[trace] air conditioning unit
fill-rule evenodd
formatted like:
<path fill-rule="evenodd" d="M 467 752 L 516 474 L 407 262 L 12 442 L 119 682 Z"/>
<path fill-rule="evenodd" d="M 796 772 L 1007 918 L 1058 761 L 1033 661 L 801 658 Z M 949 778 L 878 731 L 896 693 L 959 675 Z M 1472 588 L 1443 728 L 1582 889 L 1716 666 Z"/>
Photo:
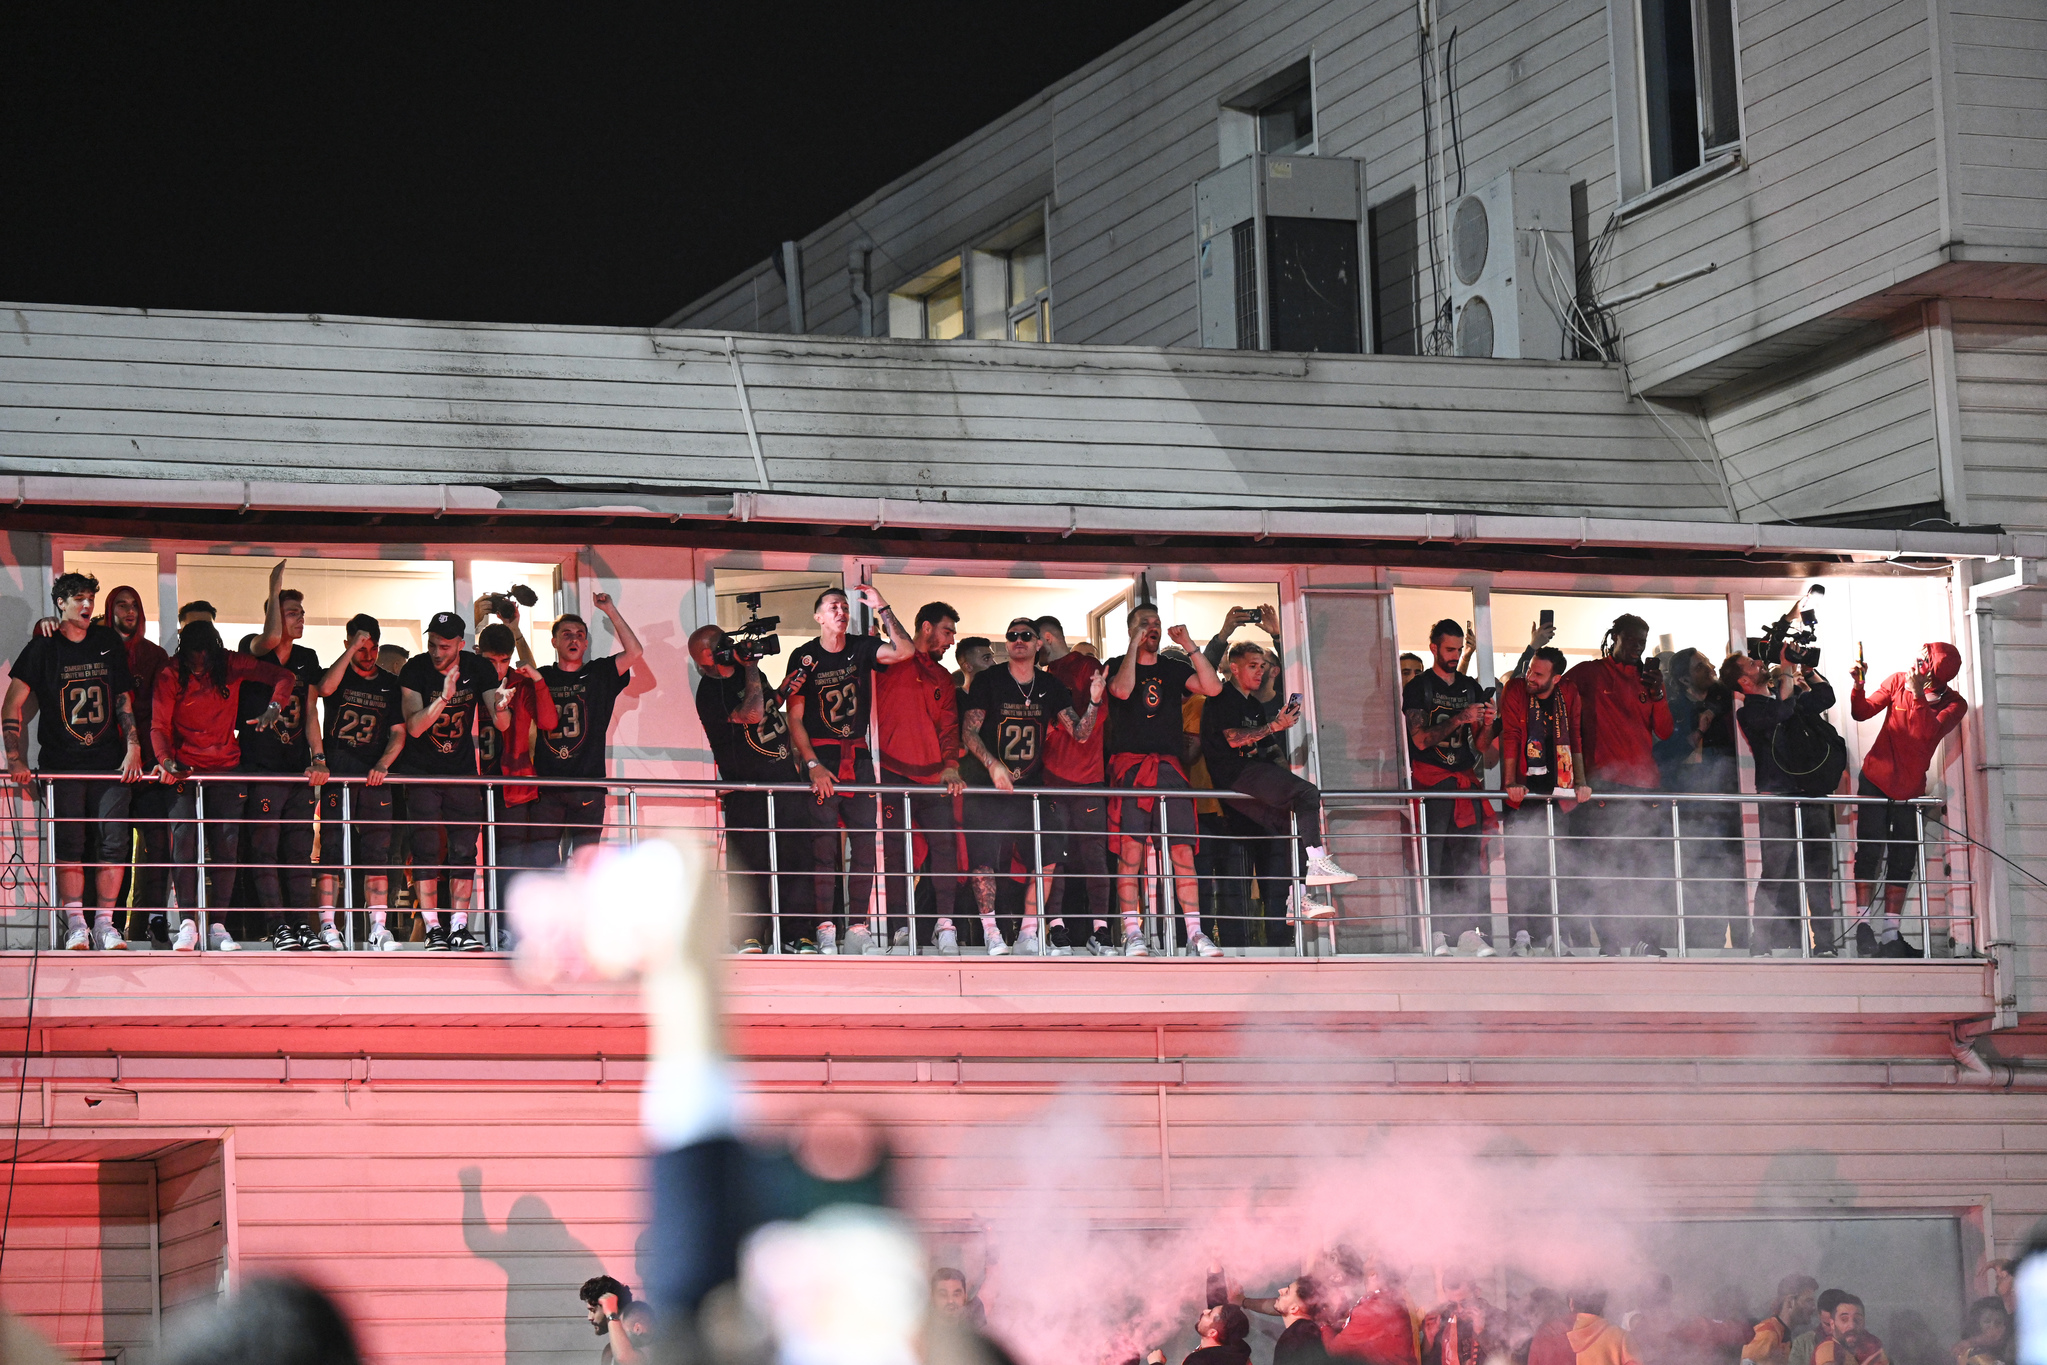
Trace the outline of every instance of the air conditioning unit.
<path fill-rule="evenodd" d="M 1260 154 L 1246 157 L 1198 181 L 1195 187 L 1200 345 L 1218 348 L 1361 353 L 1365 350 L 1360 225 L 1363 220 L 1363 163 L 1354 159 Z"/>
<path fill-rule="evenodd" d="M 1519 169 L 1507 172 L 1457 201 L 1450 214 L 1452 349 L 1457 356 L 1539 359 L 1566 359 L 1566 330 L 1560 311 L 1575 297 L 1575 256 L 1568 175 Z"/>

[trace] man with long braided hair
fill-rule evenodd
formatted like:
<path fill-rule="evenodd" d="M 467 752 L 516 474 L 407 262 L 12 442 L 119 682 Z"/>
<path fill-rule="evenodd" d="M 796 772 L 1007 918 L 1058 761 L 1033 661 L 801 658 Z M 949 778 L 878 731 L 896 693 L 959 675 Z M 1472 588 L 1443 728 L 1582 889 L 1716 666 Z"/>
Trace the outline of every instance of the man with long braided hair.
<path fill-rule="evenodd" d="M 1600 658 L 1577 665 L 1565 675 L 1565 684 L 1575 696 L 1584 758 L 1582 767 L 1596 796 L 1572 812 L 1574 897 L 1594 919 L 1602 957 L 1630 949 L 1638 954 L 1665 956 L 1663 939 L 1672 914 L 1675 865 L 1671 857 L 1669 808 L 1664 802 L 1632 799 L 1661 788 L 1653 745 L 1674 732 L 1661 669 L 1654 659 L 1643 660 L 1650 627 L 1641 617 L 1625 613 L 1614 620 L 1602 640 Z"/>

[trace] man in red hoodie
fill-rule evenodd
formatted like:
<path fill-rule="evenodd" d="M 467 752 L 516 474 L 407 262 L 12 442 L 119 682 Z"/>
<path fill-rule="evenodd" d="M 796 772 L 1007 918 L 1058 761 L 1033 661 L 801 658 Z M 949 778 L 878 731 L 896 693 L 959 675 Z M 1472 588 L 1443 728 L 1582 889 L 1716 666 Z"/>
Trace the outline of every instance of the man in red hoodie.
<path fill-rule="evenodd" d="M 1603 800 L 1596 796 L 1573 812 L 1574 876 L 1580 879 L 1578 897 L 1595 918 L 1602 957 L 1632 946 L 1637 955 L 1665 956 L 1662 937 L 1673 913 L 1670 807 L 1664 802 L 1635 799 Z M 1596 794 L 1626 797 L 1659 790 L 1661 780 L 1652 745 L 1674 733 L 1661 668 L 1642 657 L 1650 629 L 1642 618 L 1626 613 L 1615 620 L 1602 641 L 1601 657 L 1572 667 L 1563 680 L 1576 701 L 1583 754 L 1581 773 Z"/>
<path fill-rule="evenodd" d="M 880 750 L 880 784 L 931 787 L 929 795 L 886 795 L 881 798 L 885 904 L 893 929 L 890 943 L 894 952 L 914 956 L 916 940 L 923 936 L 942 955 L 957 955 L 958 946 L 953 914 L 958 885 L 958 842 L 953 797 L 966 789 L 959 770 L 961 747 L 956 687 L 940 660 L 953 649 L 959 613 L 951 605 L 936 601 L 921 606 L 915 618 L 914 652 L 884 668 L 874 686 Z M 908 871 L 913 833 L 924 843 L 917 870 L 930 875 L 935 915 L 930 935 L 915 933 Z"/>
<path fill-rule="evenodd" d="M 1899 927 L 1906 894 L 1914 872 L 1920 834 L 1911 800 L 1925 794 L 1929 767 L 1941 740 L 1962 721 L 1968 704 L 1948 686 L 1960 670 L 1960 654 L 1950 643 L 1927 642 L 1909 672 L 1892 674 L 1872 693 L 1864 693 L 1867 665 L 1859 661 L 1852 669 L 1851 716 L 1859 722 L 1883 716 L 1881 731 L 1863 760 L 1859 781 L 1858 838 L 1854 868 L 1860 909 L 1855 913 L 1858 956 L 1919 957 L 1924 952 L 1903 939 Z M 1879 942 L 1869 923 L 1879 876 L 1885 891 L 1885 928 Z"/>

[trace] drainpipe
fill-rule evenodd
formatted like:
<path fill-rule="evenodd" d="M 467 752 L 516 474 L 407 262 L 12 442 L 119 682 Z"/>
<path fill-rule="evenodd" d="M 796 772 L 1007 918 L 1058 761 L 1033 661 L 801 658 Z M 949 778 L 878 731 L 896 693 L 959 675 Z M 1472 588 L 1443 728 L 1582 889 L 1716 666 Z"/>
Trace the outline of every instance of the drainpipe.
<path fill-rule="evenodd" d="M 1999 709 L 1995 686 L 1993 603 L 1995 599 L 2041 586 L 2039 558 L 2013 557 L 2011 573 L 1968 586 L 1968 606 L 1976 696 L 1975 719 L 1985 819 L 1980 834 L 1991 853 L 2003 853 L 2006 841 L 2005 790 L 2001 761 Z M 1994 1028 L 2009 1028 L 2017 1025 L 2019 1009 L 2013 936 L 2012 883 L 2008 870 L 1993 856 L 1983 883 L 1990 894 L 1984 898 L 1983 947 L 1994 963 Z"/>
<path fill-rule="evenodd" d="M 860 335 L 867 338 L 874 335 L 874 304 L 869 285 L 869 254 L 873 248 L 873 242 L 864 238 L 849 250 L 848 277 L 851 293 L 859 308 Z"/>
<path fill-rule="evenodd" d="M 785 285 L 787 304 L 788 331 L 798 335 L 807 332 L 804 309 L 804 294 L 800 244 L 792 240 L 781 243 L 781 272 Z"/>

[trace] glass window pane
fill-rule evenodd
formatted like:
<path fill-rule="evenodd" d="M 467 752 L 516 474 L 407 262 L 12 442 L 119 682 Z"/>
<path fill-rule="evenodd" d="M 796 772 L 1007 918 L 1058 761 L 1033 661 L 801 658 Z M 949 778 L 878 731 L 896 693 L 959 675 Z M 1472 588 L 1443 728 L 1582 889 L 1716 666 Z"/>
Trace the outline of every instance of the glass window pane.
<path fill-rule="evenodd" d="M 1257 113 L 1260 149 L 1269 154 L 1284 154 L 1303 151 L 1314 143 L 1314 131 L 1311 92 L 1303 85 L 1262 108 Z"/>
<path fill-rule="evenodd" d="M 1039 333 L 1038 315 L 1035 309 L 1017 318 L 1012 325 L 1012 340 L 1034 342 L 1041 340 Z"/>
<path fill-rule="evenodd" d="M 1010 255 L 1009 268 L 1009 307 L 1015 308 L 1029 301 L 1047 286 L 1047 265 L 1044 239 L 1039 237 L 1016 248 Z"/>
<path fill-rule="evenodd" d="M 925 336 L 931 339 L 954 339 L 962 336 L 964 325 L 962 286 L 960 278 L 956 274 L 925 296 Z"/>

